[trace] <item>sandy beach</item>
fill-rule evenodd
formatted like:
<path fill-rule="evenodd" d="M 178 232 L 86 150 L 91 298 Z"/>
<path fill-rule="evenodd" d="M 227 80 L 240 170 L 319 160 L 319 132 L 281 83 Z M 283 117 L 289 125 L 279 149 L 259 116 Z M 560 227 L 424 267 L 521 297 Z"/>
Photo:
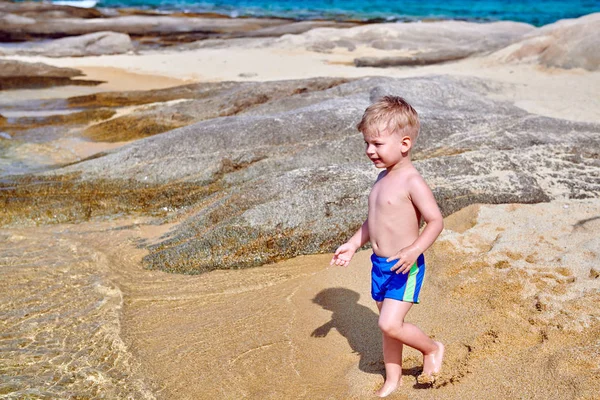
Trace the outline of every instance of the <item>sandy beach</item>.
<path fill-rule="evenodd" d="M 189 129 L 208 130 L 203 145 L 212 150 L 211 135 L 248 126 L 246 133 L 266 115 L 281 120 L 298 108 L 311 118 L 315 98 L 324 90 L 334 91 L 323 103 L 344 96 L 341 82 L 303 83 L 301 88 L 276 87 L 250 105 L 247 120 L 226 108 L 235 101 L 217 96 L 241 83 L 258 83 L 319 78 L 357 79 L 375 77 L 413 79 L 417 88 L 439 82 L 465 82 L 483 93 L 477 102 L 525 113 L 517 118 L 523 126 L 541 116 L 561 124 L 557 136 L 577 136 L 584 155 L 568 148 L 554 159 L 540 150 L 544 165 L 531 174 L 544 193 L 531 200 L 505 202 L 485 194 L 464 208 L 448 202 L 444 232 L 427 254 L 428 273 L 419 303 L 407 318 L 447 345 L 443 369 L 433 386 L 417 384 L 422 366 L 419 352 L 405 350 L 402 385 L 390 399 L 600 399 L 600 239 L 597 127 L 600 123 L 600 69 L 552 67 L 528 58 L 507 61 L 507 50 L 490 51 L 455 61 L 423 66 L 355 67 L 355 60 L 362 57 L 411 56 L 416 50 L 379 49 L 358 44 L 352 51 L 339 46 L 324 50 L 314 47 L 318 38 L 331 36 L 330 28 L 319 28 L 304 33 L 273 38 L 215 39 L 212 43 L 98 56 L 58 57 L 10 54 L 2 59 L 76 69 L 83 74 L 72 79 L 103 81 L 93 86 L 69 85 L 1 91 L 0 110 L 7 117 L 4 164 L 28 174 L 25 180 L 3 176 L 4 200 L 6 211 L 0 227 L 0 301 L 3 311 L 0 345 L 0 398 L 267 399 L 372 399 L 384 373 L 376 304 L 370 299 L 370 250 L 359 252 L 348 269 L 328 266 L 338 237 L 324 236 L 319 246 L 310 244 L 309 233 L 327 231 L 329 219 L 303 230 L 301 221 L 287 231 L 263 207 L 284 214 L 285 206 L 261 200 L 276 191 L 293 192 L 295 182 L 319 182 L 320 174 L 347 180 L 352 186 L 362 167 L 353 161 L 326 174 L 319 164 L 314 177 L 308 163 L 276 174 L 281 184 L 269 174 L 285 161 L 269 161 L 265 145 L 253 136 L 260 152 L 244 158 L 244 147 L 233 155 L 217 149 L 221 169 L 211 169 L 210 160 L 193 161 L 189 168 L 159 177 L 143 169 L 182 154 L 186 143 L 165 154 L 160 140 L 186 138 Z M 156 268 L 162 250 L 200 256 L 184 246 L 209 233 L 202 217 L 224 231 L 221 244 L 232 242 L 225 213 L 275 231 L 275 246 L 262 230 L 232 253 L 215 254 L 209 269 L 199 270 L 189 255 L 189 265 L 170 255 L 163 260 L 180 262 L 174 267 Z M 74 101 L 74 115 L 94 101 L 112 114 L 76 124 L 66 117 L 58 122 L 18 120 L 36 107 L 52 115 L 68 115 L 61 102 Z M 543 145 L 526 136 L 533 149 L 512 172 L 490 171 L 493 182 L 513 184 L 519 190 L 518 174 Z M 419 154 L 425 172 L 438 155 L 441 160 L 472 151 L 441 146 Z M 351 193 L 339 200 L 327 200 L 327 214 L 350 208 L 360 215 L 362 195 Z M 72 202 L 58 199 L 60 191 L 29 191 L 29 187 L 55 177 Z M 518 130 L 514 147 L 484 141 L 474 151 L 520 153 Z M 97 131 L 127 129 L 118 118 L 130 118 L 138 133 L 101 139 Z M 290 139 L 280 139 L 283 156 L 309 153 L 313 142 L 289 145 Z M 298 188 L 298 216 L 310 214 L 311 200 L 322 196 Z M 193 84 L 212 84 L 201 97 L 186 89 L 174 94 L 160 91 Z M 102 189 L 71 189 L 70 176 L 82 176 Z M 567 183 L 560 172 L 572 158 L 582 171 Z M 275 260 L 253 268 L 237 268 L 235 262 L 249 258 Z M 444 195 L 446 175 L 430 175 L 435 194 Z M 465 94 L 458 87 L 442 105 L 451 109 Z M 132 169 L 131 184 L 116 180 L 122 164 Z M 283 242 L 301 256 L 291 257 L 275 248 Z M 155 127 L 137 122 L 165 112 Z M 437 121 L 430 110 L 422 110 L 433 132 Z M 189 118 L 189 105 L 207 99 L 195 108 L 198 119 Z M 350 217 L 333 221 L 347 230 L 353 221 Z M 146 160 L 138 147 L 154 150 Z M 342 136 L 332 146 L 351 144 Z M 369 169 L 363 178 L 368 183 L 374 175 Z M 270 249 L 265 259 L 256 247 Z M 226 110 L 212 114 L 214 103 Z M 468 197 L 457 190 L 450 198 Z"/>
<path fill-rule="evenodd" d="M 157 398 L 369 398 L 384 380 L 376 308 L 369 294 L 369 251 L 360 252 L 350 268 L 328 267 L 330 255 L 304 256 L 272 265 L 240 271 L 216 271 L 195 277 L 141 269 L 140 260 L 145 251 L 133 246 L 136 238 L 156 237 L 160 230 L 146 229 L 143 219 L 3 231 L 2 262 L 13 270 L 20 266 L 19 279 L 31 278 L 20 290 L 3 283 L 5 296 L 28 299 L 10 302 L 31 310 L 33 299 L 22 291 L 40 290 L 48 282 L 32 278 L 60 264 L 61 275 L 71 276 L 71 283 L 85 280 L 85 274 L 101 276 L 104 283 L 91 285 L 90 291 L 104 300 L 93 306 L 95 322 L 102 315 L 104 333 L 61 350 L 73 353 L 71 364 L 84 374 L 86 366 L 78 357 L 83 353 L 120 349 L 111 372 L 97 378 L 102 390 L 114 397 Z M 405 353 L 403 387 L 389 398 L 449 399 L 482 398 L 492 391 L 497 397 L 597 399 L 598 377 L 597 350 L 597 280 L 590 280 L 588 269 L 597 267 L 595 255 L 598 200 L 590 201 L 566 201 L 536 205 L 472 206 L 447 218 L 444 234 L 428 254 L 429 270 L 422 303 L 411 312 L 410 319 L 447 344 L 448 353 L 442 374 L 432 389 L 416 384 L 421 358 L 413 349 Z M 26 273 L 8 249 L 32 257 L 43 241 L 51 246 Z M 51 289 L 41 296 L 45 305 L 60 304 L 76 290 L 90 297 L 78 288 Z M 560 261 L 548 259 L 558 249 L 566 249 Z M 49 324 L 32 332 L 37 339 Z M 115 303 L 117 315 L 110 314 L 111 302 Z M 125 378 L 114 381 L 115 370 Z M 520 238 L 537 238 L 528 242 Z M 74 311 L 75 305 L 64 305 Z"/>

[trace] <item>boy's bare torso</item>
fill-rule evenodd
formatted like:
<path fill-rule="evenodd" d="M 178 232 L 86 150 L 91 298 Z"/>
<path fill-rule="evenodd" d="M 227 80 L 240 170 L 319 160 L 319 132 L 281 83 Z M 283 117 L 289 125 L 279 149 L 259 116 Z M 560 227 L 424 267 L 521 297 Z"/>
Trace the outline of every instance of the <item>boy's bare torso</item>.
<path fill-rule="evenodd" d="M 368 205 L 368 228 L 371 244 L 375 254 L 382 257 L 390 257 L 396 254 L 399 250 L 412 244 L 419 237 L 419 224 L 421 215 L 412 202 L 409 190 L 411 179 L 421 179 L 417 170 L 411 165 L 399 170 L 382 172 L 373 187 L 369 196 Z"/>

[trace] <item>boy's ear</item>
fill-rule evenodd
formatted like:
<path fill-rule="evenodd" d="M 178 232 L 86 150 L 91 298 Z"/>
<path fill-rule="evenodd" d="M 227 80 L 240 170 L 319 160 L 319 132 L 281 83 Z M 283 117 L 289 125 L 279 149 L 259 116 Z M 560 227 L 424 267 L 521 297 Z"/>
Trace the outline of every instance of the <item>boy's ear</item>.
<path fill-rule="evenodd" d="M 401 150 L 404 154 L 405 153 L 409 152 L 412 147 L 412 139 L 408 136 L 403 136 L 405 137 L 402 137 L 401 146 Z"/>

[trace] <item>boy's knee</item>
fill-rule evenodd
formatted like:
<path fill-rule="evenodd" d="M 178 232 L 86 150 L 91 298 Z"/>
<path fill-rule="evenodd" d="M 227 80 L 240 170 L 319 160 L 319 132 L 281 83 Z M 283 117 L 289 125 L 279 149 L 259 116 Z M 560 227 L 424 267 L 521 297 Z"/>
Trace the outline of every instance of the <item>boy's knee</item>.
<path fill-rule="evenodd" d="M 402 322 L 385 319 L 380 318 L 378 322 L 379 327 L 381 331 L 385 334 L 390 335 L 397 333 L 398 333 L 402 330 L 403 324 Z"/>

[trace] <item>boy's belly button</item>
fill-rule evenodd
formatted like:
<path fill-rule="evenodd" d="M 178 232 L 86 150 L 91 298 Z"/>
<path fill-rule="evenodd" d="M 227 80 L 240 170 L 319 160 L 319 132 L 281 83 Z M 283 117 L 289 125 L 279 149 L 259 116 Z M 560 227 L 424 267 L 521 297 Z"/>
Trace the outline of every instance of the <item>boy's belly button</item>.
<path fill-rule="evenodd" d="M 378 255 L 379 247 L 377 243 L 373 241 L 372 243 L 371 241 L 371 246 L 374 253 Z"/>

